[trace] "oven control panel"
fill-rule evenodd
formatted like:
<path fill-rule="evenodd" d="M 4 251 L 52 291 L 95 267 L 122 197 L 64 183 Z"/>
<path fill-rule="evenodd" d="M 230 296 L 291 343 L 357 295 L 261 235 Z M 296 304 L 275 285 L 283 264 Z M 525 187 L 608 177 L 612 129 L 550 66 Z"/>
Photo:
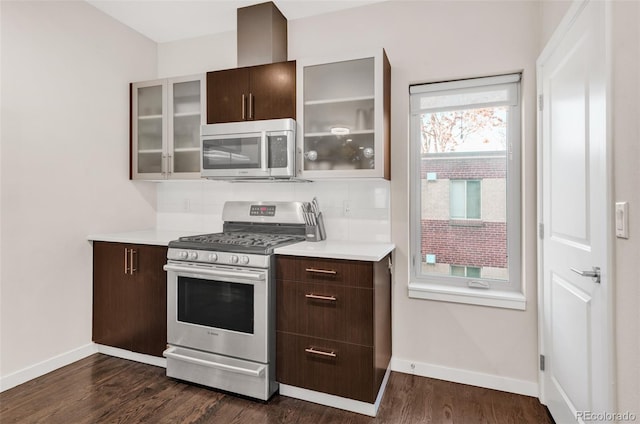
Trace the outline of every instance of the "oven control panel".
<path fill-rule="evenodd" d="M 203 251 L 174 248 L 168 249 L 167 259 L 174 261 L 204 263 L 213 264 L 242 266 L 264 268 L 269 266 L 270 255 L 249 254 L 222 252 Z"/>
<path fill-rule="evenodd" d="M 263 216 L 274 217 L 276 212 L 276 206 L 274 205 L 251 205 L 250 208 L 250 216 Z"/>

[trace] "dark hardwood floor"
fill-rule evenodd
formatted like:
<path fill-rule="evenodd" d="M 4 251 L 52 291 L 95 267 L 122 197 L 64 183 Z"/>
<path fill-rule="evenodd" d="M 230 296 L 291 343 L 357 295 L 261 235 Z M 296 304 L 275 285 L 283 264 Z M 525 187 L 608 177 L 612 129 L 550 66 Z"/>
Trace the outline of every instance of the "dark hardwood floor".
<path fill-rule="evenodd" d="M 0 423 L 45 423 L 49 424 L 102 423 L 278 423 L 323 424 L 346 423 L 356 424 L 379 423 L 465 423 L 533 423 L 538 424 L 553 423 L 543 406 L 534 398 L 405 374 L 392 373 L 377 417 L 373 418 L 282 396 L 276 395 L 267 403 L 249 400 L 166 378 L 165 369 L 100 354 L 96 354 L 0 394 Z"/>

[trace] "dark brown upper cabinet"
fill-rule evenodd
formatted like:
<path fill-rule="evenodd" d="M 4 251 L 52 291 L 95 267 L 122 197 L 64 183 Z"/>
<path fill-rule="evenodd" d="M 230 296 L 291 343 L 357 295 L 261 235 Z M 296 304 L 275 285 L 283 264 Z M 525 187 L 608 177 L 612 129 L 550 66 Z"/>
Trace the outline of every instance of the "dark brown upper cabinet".
<path fill-rule="evenodd" d="M 263 65 L 218 71 L 207 72 L 207 124 L 257 120 L 287 118 L 296 118 L 296 61 L 290 61 Z"/>

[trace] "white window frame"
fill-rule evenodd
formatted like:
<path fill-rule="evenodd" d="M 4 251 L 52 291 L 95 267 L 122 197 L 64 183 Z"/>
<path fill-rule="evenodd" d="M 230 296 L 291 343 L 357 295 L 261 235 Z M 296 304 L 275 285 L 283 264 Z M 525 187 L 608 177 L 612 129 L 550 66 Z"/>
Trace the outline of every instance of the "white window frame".
<path fill-rule="evenodd" d="M 526 306 L 522 274 L 521 233 L 521 174 L 522 116 L 520 74 L 505 75 L 437 83 L 414 85 L 410 87 L 410 235 L 410 266 L 409 297 L 452 302 L 525 310 Z M 437 107 L 421 109 L 421 103 L 437 105 L 437 99 L 439 95 L 474 93 L 489 88 L 508 89 L 508 102 L 489 100 L 485 103 L 472 104 L 473 107 L 508 106 L 507 141 L 507 166 L 506 221 L 507 229 L 508 281 L 501 281 L 479 278 L 454 277 L 449 275 L 423 274 L 421 262 L 421 211 L 422 207 L 421 190 L 421 144 L 419 115 L 427 111 L 447 110 Z M 458 106 L 448 110 L 462 108 Z"/>

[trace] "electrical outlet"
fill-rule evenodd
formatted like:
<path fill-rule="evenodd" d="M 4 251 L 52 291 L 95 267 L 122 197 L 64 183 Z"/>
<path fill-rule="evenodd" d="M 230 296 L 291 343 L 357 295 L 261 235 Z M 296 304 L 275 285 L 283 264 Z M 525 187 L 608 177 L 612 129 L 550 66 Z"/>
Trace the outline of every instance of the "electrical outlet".
<path fill-rule="evenodd" d="M 343 216 L 347 217 L 350 216 L 351 212 L 351 209 L 350 204 L 348 200 L 344 200 L 343 203 Z"/>

